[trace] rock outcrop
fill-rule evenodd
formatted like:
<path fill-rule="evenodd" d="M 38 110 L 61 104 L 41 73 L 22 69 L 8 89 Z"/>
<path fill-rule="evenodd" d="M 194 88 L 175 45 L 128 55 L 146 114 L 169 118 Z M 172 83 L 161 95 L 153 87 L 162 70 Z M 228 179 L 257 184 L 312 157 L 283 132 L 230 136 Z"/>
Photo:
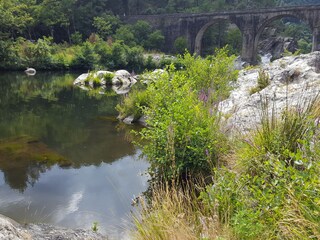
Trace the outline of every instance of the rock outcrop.
<path fill-rule="evenodd" d="M 286 107 L 290 108 L 299 107 L 305 107 L 305 105 L 317 97 L 320 91 L 320 52 L 313 52 L 313 53 L 297 56 L 291 56 L 282 58 L 275 61 L 270 64 L 257 68 L 244 70 L 240 71 L 239 76 L 234 89 L 231 93 L 229 98 L 219 104 L 219 109 L 224 117 L 226 130 L 234 134 L 235 132 L 247 133 L 258 126 L 260 122 L 262 101 L 267 98 L 270 102 L 268 111 L 280 115 Z M 257 86 L 257 81 L 259 74 L 262 70 L 269 75 L 270 83 L 267 87 L 251 95 L 250 94 L 251 89 Z"/>
<path fill-rule="evenodd" d="M 296 42 L 293 38 L 285 37 L 271 37 L 264 40 L 259 43 L 259 49 L 261 50 L 258 52 L 262 55 L 271 54 L 273 59 L 278 59 L 282 57 L 283 57 L 283 53 L 286 51 L 293 53 L 297 51 L 298 50 L 298 46 L 297 41 Z"/>
<path fill-rule="evenodd" d="M 108 85 L 116 87 L 115 88 L 120 95 L 129 91 L 132 85 L 134 85 L 137 81 L 135 77 L 131 75 L 128 71 L 124 70 L 119 70 L 115 72 L 114 73 L 109 71 L 99 71 L 92 73 L 88 73 L 82 74 L 75 80 L 73 84 L 79 86 L 83 89 L 85 90 L 89 90 L 90 88 L 101 87 L 105 87 Z"/>
<path fill-rule="evenodd" d="M 45 239 L 50 240 L 101 240 L 106 239 L 106 237 L 98 233 L 93 232 L 92 230 L 88 230 L 76 229 L 77 230 L 63 228 L 59 227 L 55 227 L 45 224 L 32 224 L 24 226 L 18 223 L 11 219 L 0 214 L 0 239 L 7 240 L 41 240 Z"/>

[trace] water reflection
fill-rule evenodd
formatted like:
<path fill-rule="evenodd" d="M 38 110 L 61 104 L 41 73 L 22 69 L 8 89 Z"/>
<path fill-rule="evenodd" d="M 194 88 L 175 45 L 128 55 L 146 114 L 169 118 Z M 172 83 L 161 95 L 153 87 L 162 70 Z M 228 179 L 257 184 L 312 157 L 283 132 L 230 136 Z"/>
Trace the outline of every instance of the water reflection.
<path fill-rule="evenodd" d="M 137 151 L 135 155 L 122 158 L 110 165 L 104 163 L 98 168 L 94 166 L 83 167 L 80 169 L 61 169 L 56 166 L 46 173 L 41 174 L 39 182 L 32 187 L 28 187 L 22 197 L 22 195 L 4 185 L 0 185 L 0 208 L 2 213 L 22 222 L 38 222 L 49 223 L 69 227 L 90 229 L 94 221 L 99 222 L 99 230 L 113 236 L 117 239 L 122 239 L 114 236 L 120 235 L 124 223 L 129 219 L 131 207 L 131 199 L 140 194 L 142 189 L 146 189 L 147 176 L 139 176 L 147 167 L 147 163 L 137 159 L 141 152 Z M 132 157 L 136 159 L 132 161 Z"/>
<path fill-rule="evenodd" d="M 45 222 L 74 227 L 90 227 L 93 221 L 98 221 L 107 224 L 114 224 L 129 211 L 131 195 L 141 193 L 145 188 L 146 179 L 138 177 L 139 172 L 147 170 L 147 162 L 135 160 L 140 153 L 126 138 L 127 129 L 119 128 L 115 117 L 117 113 L 114 108 L 119 98 L 112 92 L 103 95 L 95 92 L 86 92 L 80 89 L 73 88 L 72 83 L 78 74 L 62 74 L 38 73 L 33 77 L 22 74 L 5 73 L 0 75 L 0 212 L 17 220 L 31 222 Z"/>

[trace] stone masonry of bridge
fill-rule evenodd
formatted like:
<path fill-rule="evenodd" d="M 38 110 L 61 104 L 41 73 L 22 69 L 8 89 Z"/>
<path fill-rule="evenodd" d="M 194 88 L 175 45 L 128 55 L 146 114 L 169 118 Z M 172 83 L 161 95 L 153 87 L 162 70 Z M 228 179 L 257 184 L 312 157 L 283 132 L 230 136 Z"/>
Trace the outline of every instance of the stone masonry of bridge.
<path fill-rule="evenodd" d="M 259 38 L 265 27 L 275 20 L 287 17 L 294 17 L 308 24 L 313 34 L 312 51 L 320 51 L 320 5 L 309 5 L 305 6 L 288 7 L 274 8 L 268 8 L 256 10 L 218 12 L 194 14 L 173 14 L 151 15 L 143 15 L 127 16 L 125 20 L 128 23 L 133 23 L 139 20 L 143 20 L 148 22 L 155 28 L 162 30 L 165 37 L 165 51 L 172 51 L 173 49 L 174 42 L 178 37 L 182 36 L 186 38 L 188 42 L 188 49 L 196 54 L 200 54 L 203 34 L 212 25 L 222 20 L 226 20 L 236 25 L 240 30 L 242 34 L 242 47 L 241 56 L 242 60 L 253 64 L 257 63 L 257 54 Z"/>

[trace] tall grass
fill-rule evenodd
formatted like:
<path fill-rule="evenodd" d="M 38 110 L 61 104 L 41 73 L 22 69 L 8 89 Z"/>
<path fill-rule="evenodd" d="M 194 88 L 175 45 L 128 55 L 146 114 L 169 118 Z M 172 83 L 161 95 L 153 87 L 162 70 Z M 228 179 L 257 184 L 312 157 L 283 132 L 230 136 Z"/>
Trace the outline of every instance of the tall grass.
<path fill-rule="evenodd" d="M 274 106 L 270 110 L 268 100 L 263 101 L 263 107 L 261 116 L 262 124 L 240 148 L 237 157 L 240 166 L 237 181 L 241 189 L 235 197 L 233 204 L 234 210 L 230 215 L 230 221 L 237 236 L 242 239 L 319 239 L 320 219 L 319 199 L 320 195 L 320 174 L 319 135 L 318 122 L 320 115 L 319 99 L 317 97 L 310 101 L 302 102 L 295 108 L 286 108 L 280 117 L 276 114 Z"/>
<path fill-rule="evenodd" d="M 310 157 L 311 160 L 315 158 L 311 156 L 313 143 L 318 127 L 318 120 L 320 116 L 320 106 L 318 98 L 317 96 L 315 99 L 299 103 L 295 108 L 286 107 L 279 118 L 274 105 L 270 106 L 270 99 L 261 99 L 262 104 L 261 119 L 261 127 L 258 127 L 253 134 L 246 139 L 246 144 L 247 146 L 240 150 L 242 156 L 240 156 L 241 164 L 251 173 L 260 167 L 265 168 L 261 164 L 272 155 L 279 159 L 281 161 L 287 166 L 292 166 L 303 163 L 300 163 L 302 155 Z"/>
<path fill-rule="evenodd" d="M 152 198 L 150 202 L 142 201 L 140 215 L 135 217 L 135 222 L 136 230 L 133 234 L 133 239 L 143 239 L 148 240 L 153 239 L 174 240 L 186 240 L 209 239 L 234 239 L 234 237 L 229 229 L 220 222 L 217 216 L 210 210 L 205 208 L 199 200 L 194 190 L 195 185 L 190 185 L 183 189 L 176 186 L 163 185 L 154 189 L 152 193 Z"/>

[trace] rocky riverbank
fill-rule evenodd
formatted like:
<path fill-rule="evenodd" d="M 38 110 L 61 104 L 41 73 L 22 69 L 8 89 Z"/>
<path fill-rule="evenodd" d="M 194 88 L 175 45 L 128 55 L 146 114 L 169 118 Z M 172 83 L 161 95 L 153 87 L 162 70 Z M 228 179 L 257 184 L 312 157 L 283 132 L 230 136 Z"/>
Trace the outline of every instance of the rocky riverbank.
<path fill-rule="evenodd" d="M 320 89 L 320 52 L 313 52 L 313 53 L 296 56 L 290 56 L 279 59 L 269 64 L 257 67 L 244 69 L 240 71 L 239 76 L 235 84 L 234 89 L 231 93 L 228 99 L 220 103 L 219 109 L 224 117 L 225 126 L 228 131 L 233 133 L 237 132 L 246 133 L 255 128 L 259 124 L 261 117 L 261 113 L 262 103 L 267 99 L 269 103 L 268 110 L 269 114 L 275 114 L 279 116 L 286 107 L 291 108 L 304 107 L 319 95 Z M 259 76 L 262 73 L 268 77 L 268 84 L 263 88 L 253 93 L 252 89 L 257 88 Z"/>
<path fill-rule="evenodd" d="M 95 232 L 91 230 L 75 229 L 68 229 L 49 225 L 45 224 L 32 224 L 22 225 L 9 218 L 4 216 L 0 214 L 0 239 L 3 240 L 55 240 L 103 240 L 107 239 L 107 237 Z"/>

